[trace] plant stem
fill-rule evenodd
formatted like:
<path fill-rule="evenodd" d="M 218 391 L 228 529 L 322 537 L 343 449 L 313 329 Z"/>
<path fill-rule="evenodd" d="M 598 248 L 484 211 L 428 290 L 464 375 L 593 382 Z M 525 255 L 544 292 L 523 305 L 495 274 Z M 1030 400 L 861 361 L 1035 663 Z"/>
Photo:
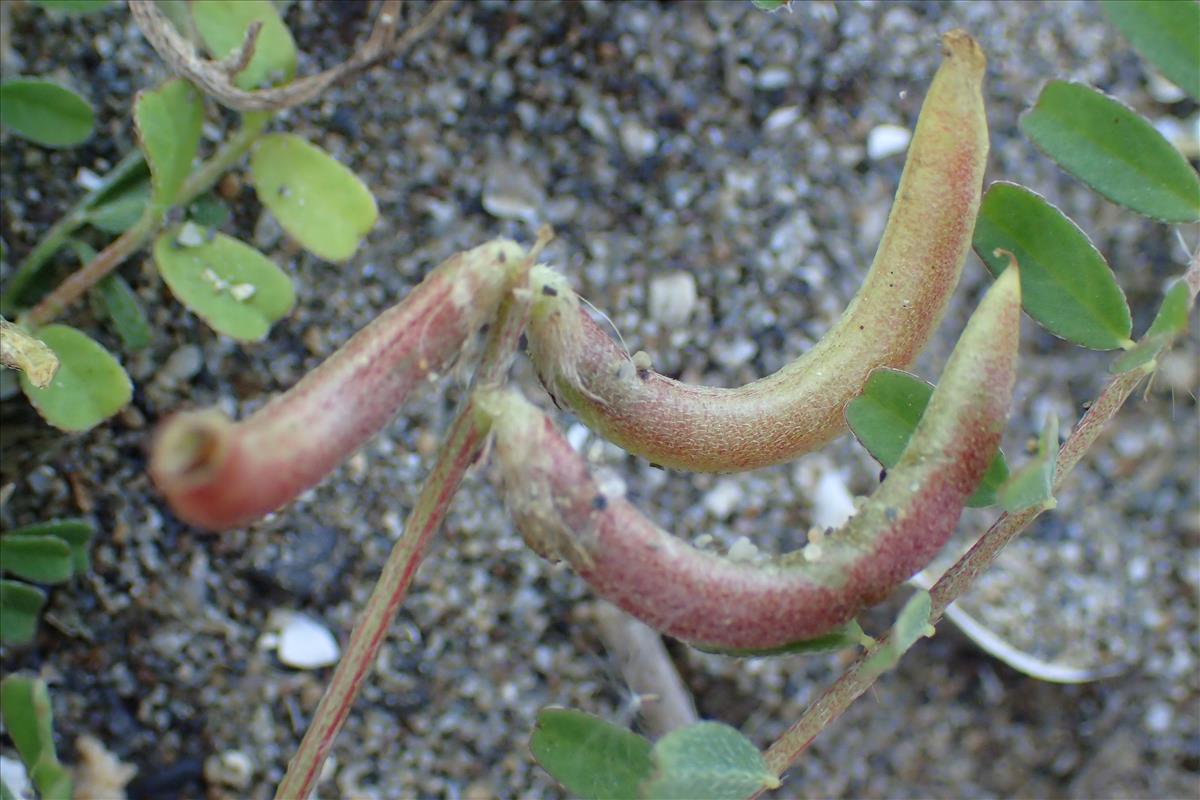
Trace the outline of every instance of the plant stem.
<path fill-rule="evenodd" d="M 146 244 L 161 228 L 166 215 L 161 213 L 150 204 L 139 220 L 89 262 L 65 280 L 23 317 L 23 321 L 35 326 L 46 324 L 79 299 L 91 288 Z M 270 118 L 267 114 L 246 114 L 243 118 L 243 127 L 221 145 L 211 157 L 199 165 L 186 180 L 174 202 L 175 206 L 185 205 L 215 184 L 221 175 L 235 164 L 262 132 Z M 72 227 L 59 234 L 64 239 L 76 228 Z M 68 219 L 64 217 L 51 231 Z"/>
<path fill-rule="evenodd" d="M 859 658 L 765 753 L 766 765 L 778 776 L 789 768 L 823 729 L 841 714 L 874 683 L 878 675 L 863 669 L 864 663 L 891 638 L 885 636 Z M 1000 551 L 1045 510 L 1045 506 L 1035 506 L 1013 514 L 1003 513 L 973 547 L 936 582 L 931 591 L 932 606 L 930 624 L 936 624 L 945 609 L 970 587 L 977 576 L 993 562 Z M 1056 463 L 1055 492 L 1059 490 L 1072 470 L 1143 378 L 1152 372 L 1155 365 L 1151 362 L 1113 377 L 1061 447 Z"/>
<path fill-rule="evenodd" d="M 74 232 L 88 221 L 88 213 L 99 199 L 146 163 L 140 150 L 134 150 L 125 156 L 105 175 L 96 186 L 82 197 L 74 206 L 46 231 L 42 238 L 19 265 L 10 279 L 3 295 L 3 312 L 10 315 L 13 311 L 30 281 L 36 276 L 43 264 L 57 252 Z"/>
<path fill-rule="evenodd" d="M 463 404 L 446 435 L 441 452 L 388 559 L 298 749 L 275 795 L 277 800 L 307 799 L 315 786 L 334 739 L 347 717 L 390 625 L 405 596 L 433 536 L 441 524 L 465 472 L 480 455 L 491 424 L 475 412 L 472 393 Z M 502 382 L 515 351 L 529 312 L 528 269 L 540 248 L 540 244 L 530 254 L 523 268 L 517 271 L 499 309 L 473 382 L 476 388 Z"/>

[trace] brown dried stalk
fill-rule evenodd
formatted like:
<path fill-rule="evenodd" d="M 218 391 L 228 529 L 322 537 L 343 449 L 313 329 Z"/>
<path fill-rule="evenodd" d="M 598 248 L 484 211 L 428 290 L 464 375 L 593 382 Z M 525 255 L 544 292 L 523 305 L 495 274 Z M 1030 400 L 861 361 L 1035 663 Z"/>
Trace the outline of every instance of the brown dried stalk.
<path fill-rule="evenodd" d="M 436 25 L 450 10 L 453 0 L 437 0 L 428 13 L 396 39 L 396 33 L 401 7 L 399 0 L 385 0 L 369 37 L 348 60 L 317 74 L 293 81 L 281 86 L 252 91 L 243 90 L 232 83 L 232 79 L 252 57 L 258 30 L 257 25 L 251 25 L 242 46 L 225 60 L 215 61 L 200 58 L 191 43 L 181 36 L 153 0 L 127 0 L 130 10 L 140 29 L 157 52 L 175 72 L 185 77 L 224 105 L 240 111 L 277 111 L 305 103 L 318 95 L 336 81 L 402 52 Z"/>

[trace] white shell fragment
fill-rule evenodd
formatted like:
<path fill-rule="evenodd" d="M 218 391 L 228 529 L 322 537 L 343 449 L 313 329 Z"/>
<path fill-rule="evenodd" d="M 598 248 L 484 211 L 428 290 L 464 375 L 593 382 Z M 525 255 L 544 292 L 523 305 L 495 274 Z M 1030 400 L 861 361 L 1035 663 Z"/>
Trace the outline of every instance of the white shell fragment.
<path fill-rule="evenodd" d="M 818 481 L 813 497 L 813 524 L 823 531 L 830 528 L 836 529 L 842 526 L 855 512 L 854 498 L 849 491 L 841 475 L 834 469 L 822 474 Z"/>
<path fill-rule="evenodd" d="M 912 136 L 911 132 L 906 128 L 891 124 L 882 124 L 872 129 L 868 135 L 866 150 L 868 157 L 872 160 L 879 160 L 903 153 L 906 149 Z"/>
<path fill-rule="evenodd" d="M 686 323 L 694 308 L 698 297 L 696 282 L 691 272 L 677 271 L 653 278 L 649 285 L 649 311 L 652 319 L 667 328 L 675 328 Z"/>
<path fill-rule="evenodd" d="M 334 636 L 328 629 L 310 617 L 298 613 L 289 615 L 280 632 L 277 649 L 277 656 L 283 664 L 298 669 L 317 669 L 335 664 L 340 656 L 340 649 Z"/>

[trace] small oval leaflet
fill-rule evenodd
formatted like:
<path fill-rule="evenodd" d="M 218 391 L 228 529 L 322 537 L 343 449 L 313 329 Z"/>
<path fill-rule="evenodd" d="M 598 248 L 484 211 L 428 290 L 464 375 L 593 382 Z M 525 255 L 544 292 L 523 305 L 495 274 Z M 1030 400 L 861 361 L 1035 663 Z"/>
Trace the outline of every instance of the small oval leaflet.
<path fill-rule="evenodd" d="M 537 762 L 571 794 L 587 800 L 599 800 L 603 798 L 637 798 L 639 785 L 652 773 L 651 743 L 644 738 L 593 715 L 574 710 L 561 708 L 546 708 L 539 712 L 535 729 L 530 740 L 530 749 Z"/>
<path fill-rule="evenodd" d="M 193 223 L 186 223 L 161 233 L 154 246 L 154 256 L 163 278 L 179 301 L 203 319 L 218 332 L 243 341 L 257 341 L 265 337 L 271 325 L 291 311 L 295 298 L 291 280 L 274 263 L 252 247 L 238 240 L 220 233 L 206 234 Z M 197 240 L 195 230 L 201 230 Z"/>
<path fill-rule="evenodd" d="M 1020 128 L 1039 148 L 1062 168 L 1112 201 L 1141 214 L 1168 222 L 1192 222 L 1200 220 L 1200 178 L 1187 161 L 1148 121 L 1118 101 L 1086 85 L 1056 80 L 1047 83 L 1034 106 L 1020 118 Z"/>
<path fill-rule="evenodd" d="M 657 800 L 740 800 L 764 788 L 773 789 L 781 785 L 779 778 L 769 770 L 761 753 L 745 736 L 730 726 L 715 722 L 701 722 L 668 733 L 656 743 L 653 749 L 655 772 L 642 786 L 640 796 Z"/>
<path fill-rule="evenodd" d="M 242 46 L 247 28 L 255 21 L 263 23 L 255 41 L 254 53 L 246 67 L 234 79 L 234 85 L 244 90 L 254 90 L 291 81 L 296 71 L 297 55 L 293 36 L 269 0 L 206 0 L 189 4 L 196 28 L 206 47 L 215 58 L 224 59 Z"/>
<path fill-rule="evenodd" d="M 66 325 L 54 324 L 37 330 L 35 335 L 54 351 L 60 362 L 59 368 L 50 384 L 44 388 L 34 387 L 25 376 L 21 376 L 22 389 L 34 407 L 48 423 L 65 431 L 85 431 L 116 413 L 131 400 L 132 386 L 128 375 L 114 357 L 102 346 L 81 332 Z"/>
<path fill-rule="evenodd" d="M 38 618 L 47 599 L 44 591 L 33 586 L 14 580 L 0 579 L 0 642 L 7 644 L 23 644 L 32 641 L 37 629 Z"/>
<path fill-rule="evenodd" d="M 0 567 L 5 572 L 32 582 L 48 584 L 62 583 L 72 576 L 74 563 L 70 546 L 62 539 L 54 536 L 22 533 L 8 533 L 0 537 Z"/>
<path fill-rule="evenodd" d="M 861 394 L 846 406 L 846 419 L 853 433 L 875 459 L 888 470 L 897 463 L 922 416 L 934 389 L 931 384 L 909 373 L 888 368 L 879 368 L 872 372 Z M 996 503 L 996 490 L 1008 477 L 1008 468 L 1003 453 L 998 451 L 978 487 L 968 502 L 970 507 L 983 507 Z"/>
<path fill-rule="evenodd" d="M 22 137 L 42 146 L 53 148 L 71 147 L 82 143 L 91 136 L 94 123 L 94 113 L 89 103 L 76 93 L 52 81 L 39 78 L 16 78 L 0 82 L 0 124 Z"/>
<path fill-rule="evenodd" d="M 1038 194 L 1015 183 L 997 182 L 990 186 L 981 204 L 973 240 L 974 249 L 993 275 L 998 277 L 1008 266 L 1007 258 L 996 254 L 997 249 L 1009 250 L 1020 264 L 1023 308 L 1034 319 L 1053 334 L 1084 347 L 1106 350 L 1129 346 L 1132 321 L 1126 298 L 1104 258 L 1078 226 Z"/>
<path fill-rule="evenodd" d="M 154 90 L 139 92 L 134 102 L 134 118 L 140 144 L 152 171 L 152 200 L 159 208 L 166 208 L 172 204 L 190 171 L 197 152 L 203 121 L 203 109 L 199 93 L 187 82 L 181 79 L 172 79 Z"/>
<path fill-rule="evenodd" d="M 320 148 L 293 134 L 272 134 L 263 137 L 251 155 L 250 164 L 254 186 L 260 202 L 272 212 L 285 230 L 310 252 L 328 261 L 344 261 L 352 256 L 362 239 L 375 223 L 378 213 L 375 200 L 367 186 L 352 172 Z"/>
<path fill-rule="evenodd" d="M 1159 68 L 1164 75 L 1196 100 L 1200 100 L 1200 3 L 1175 0 L 1140 0 L 1133 2 L 1126 0 L 1102 0 L 1101 6 L 1111 21 L 1129 41 L 1141 56 Z"/>

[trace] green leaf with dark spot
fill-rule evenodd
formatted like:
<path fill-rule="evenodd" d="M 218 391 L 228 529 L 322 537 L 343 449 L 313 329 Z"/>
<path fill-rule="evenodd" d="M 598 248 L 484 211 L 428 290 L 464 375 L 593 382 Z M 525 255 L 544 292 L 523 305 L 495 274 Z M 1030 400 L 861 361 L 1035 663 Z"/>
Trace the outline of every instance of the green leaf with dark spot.
<path fill-rule="evenodd" d="M 153 90 L 138 92 L 134 104 L 134 117 L 140 144 L 152 172 L 153 202 L 163 209 L 173 204 L 182 185 L 191 171 L 200 140 L 203 120 L 203 108 L 200 94 L 192 85 L 181 79 L 173 79 Z"/>
<path fill-rule="evenodd" d="M 1059 445 L 1058 434 L 1058 419 L 1054 414 L 1047 418 L 1039 439 L 1037 452 L 1031 460 L 1016 471 L 1009 480 L 998 490 L 1001 506 L 1010 513 L 1045 504 L 1053 507 L 1053 489 Z"/>
<path fill-rule="evenodd" d="M 1038 147 L 1065 170 L 1112 201 L 1144 215 L 1169 222 L 1192 222 L 1200 220 L 1200 177 L 1183 156 L 1145 119 L 1116 100 L 1088 86 L 1056 80 L 1046 83 L 1034 107 L 1021 116 L 1020 128 Z"/>
<path fill-rule="evenodd" d="M 130 401 L 132 394 L 131 380 L 119 363 L 99 344 L 78 330 L 65 325 L 55 324 L 36 330 L 35 335 L 55 352 L 61 364 L 49 386 L 41 389 L 34 387 L 23 375 L 21 381 L 23 390 L 33 405 L 48 423 L 63 430 L 72 431 L 86 431 L 116 413 Z"/>
<path fill-rule="evenodd" d="M 1075 223 L 1035 192 L 1016 184 L 998 181 L 990 186 L 982 201 L 975 228 L 973 248 L 994 276 L 999 276 L 1008 266 L 1007 258 L 994 252 L 998 249 L 1011 251 L 1020 265 L 1022 306 L 1030 316 L 1055 335 L 1085 347 L 1102 350 L 1128 346 L 1132 323 L 1126 298 L 1104 258 Z"/>
<path fill-rule="evenodd" d="M 241 48 L 247 30 L 252 22 L 259 21 L 262 25 L 255 43 L 254 53 L 248 65 L 234 80 L 236 86 L 245 90 L 254 90 L 290 81 L 296 72 L 297 55 L 293 37 L 272 4 L 266 0 L 207 0 L 189 4 L 197 30 L 209 51 L 216 59 L 223 59 Z"/>
<path fill-rule="evenodd" d="M 0 642 L 7 644 L 25 644 L 33 640 L 37 627 L 39 615 L 46 602 L 46 594 L 41 589 L 19 582 L 0 578 Z"/>
<path fill-rule="evenodd" d="M 375 201 L 366 185 L 352 172 L 320 148 L 295 135 L 282 133 L 264 136 L 251 155 L 250 164 L 254 186 L 260 202 L 274 214 L 284 229 L 306 249 L 326 260 L 341 261 L 351 257 L 362 239 L 375 223 L 378 213 Z"/>
<path fill-rule="evenodd" d="M 872 372 L 861 394 L 846 406 L 846 419 L 853 433 L 877 461 L 887 470 L 897 463 L 922 416 L 932 394 L 933 385 L 908 373 L 888 368 L 879 368 Z M 995 490 L 1008 478 L 1008 469 L 1003 453 L 997 450 L 980 484 L 968 501 L 970 507 L 983 507 L 995 503 Z"/>
<path fill-rule="evenodd" d="M 870 644 L 871 640 L 865 633 L 857 621 L 853 620 L 847 624 L 820 636 L 791 643 L 774 648 L 760 649 L 724 649 L 703 644 L 689 643 L 695 649 L 705 652 L 739 658 L 760 657 L 783 655 L 811 654 L 832 652 Z"/>
<path fill-rule="evenodd" d="M 1111 21 L 1142 57 L 1157 67 L 1160 72 L 1196 100 L 1200 100 L 1200 4 L 1191 0 L 1103 0 L 1101 6 Z"/>
<path fill-rule="evenodd" d="M 218 332 L 243 341 L 258 341 L 265 337 L 271 325 L 291 311 L 295 298 L 291 280 L 269 259 L 252 247 L 224 234 L 204 232 L 191 222 L 161 233 L 154 246 L 154 256 L 164 280 L 179 301 L 203 319 Z"/>
<path fill-rule="evenodd" d="M 764 788 L 771 789 L 780 787 L 780 779 L 769 770 L 759 750 L 737 730 L 727 725 L 714 722 L 701 722 L 671 732 L 658 741 L 653 747 L 654 773 L 641 787 L 641 796 L 658 800 L 740 800 Z"/>
<path fill-rule="evenodd" d="M 76 93 L 52 81 L 39 78 L 16 78 L 0 82 L 0 124 L 20 136 L 42 146 L 53 148 L 71 147 L 83 143 L 91 136 L 94 123 L 94 113 L 86 100 Z"/>
<path fill-rule="evenodd" d="M 91 524 L 81 519 L 69 518 L 31 524 L 9 531 L 3 536 L 54 536 L 66 542 L 71 549 L 74 572 L 83 573 L 90 569 L 89 549 L 94 530 Z"/>
<path fill-rule="evenodd" d="M 530 741 L 530 749 L 535 760 L 572 795 L 588 800 L 607 798 L 636 798 L 639 784 L 652 772 L 651 744 L 642 737 L 584 712 L 559 708 L 547 708 L 539 712 L 536 726 Z"/>
<path fill-rule="evenodd" d="M 97 285 L 94 291 L 98 298 L 105 317 L 111 322 L 125 349 L 129 351 L 137 351 L 146 347 L 150 342 L 151 334 L 149 323 L 136 295 L 128 284 L 118 275 L 114 273 L 108 276 Z"/>
<path fill-rule="evenodd" d="M 73 572 L 73 562 L 70 546 L 63 539 L 53 536 L 9 533 L 0 537 L 0 571 L 37 583 L 54 584 L 68 580 Z"/>

